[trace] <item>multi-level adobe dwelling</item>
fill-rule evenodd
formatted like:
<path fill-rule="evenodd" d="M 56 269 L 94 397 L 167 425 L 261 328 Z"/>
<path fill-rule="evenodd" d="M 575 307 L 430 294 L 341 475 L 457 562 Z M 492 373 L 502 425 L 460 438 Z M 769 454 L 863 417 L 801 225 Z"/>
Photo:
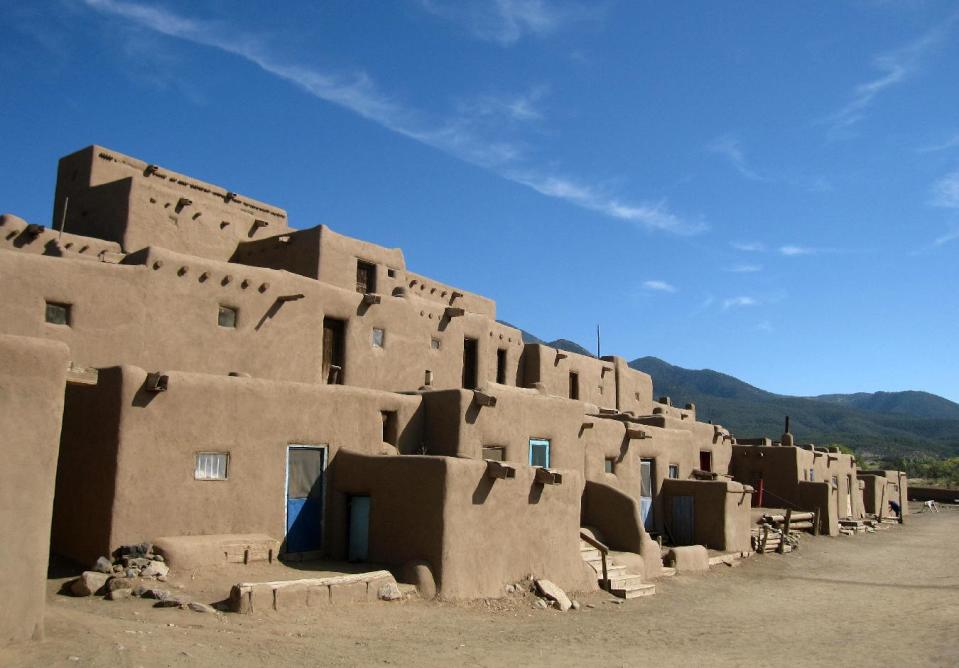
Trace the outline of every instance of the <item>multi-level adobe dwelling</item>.
<path fill-rule="evenodd" d="M 52 550 L 87 563 L 123 544 L 153 540 L 172 560 L 221 561 L 238 544 L 291 558 L 315 556 L 385 564 L 447 597 L 498 596 L 508 583 L 533 573 L 574 591 L 597 588 L 596 541 L 615 559 L 604 585 L 627 596 L 662 571 L 660 539 L 730 552 L 749 550 L 750 488 L 728 477 L 733 440 L 725 428 L 696 421 L 695 408 L 654 401 L 651 379 L 616 357 L 596 358 L 523 343 L 520 330 L 497 322 L 494 301 L 408 271 L 401 251 L 343 236 L 322 225 L 301 231 L 290 227 L 283 210 L 94 145 L 60 160 L 52 225 L 45 228 L 6 214 L 0 220 L 0 332 L 56 363 L 36 365 L 29 372 L 56 389 L 66 380 L 52 522 Z M 0 378 L 10 392 L 18 386 L 17 355 L 0 346 Z M 5 468 L 5 475 L 28 476 L 37 489 L 53 490 L 42 472 Z M 48 451 L 57 435 L 37 433 Z"/>

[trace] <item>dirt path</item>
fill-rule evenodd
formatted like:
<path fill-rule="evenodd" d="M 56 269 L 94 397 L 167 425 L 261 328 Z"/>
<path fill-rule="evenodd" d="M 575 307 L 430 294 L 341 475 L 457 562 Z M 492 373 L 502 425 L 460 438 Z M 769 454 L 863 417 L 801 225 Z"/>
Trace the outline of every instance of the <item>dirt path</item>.
<path fill-rule="evenodd" d="M 360 665 L 383 664 L 428 666 L 557 665 L 731 665 L 957 666 L 959 657 L 959 510 L 910 517 L 908 524 L 875 534 L 833 538 L 805 538 L 798 553 L 754 557 L 737 568 L 724 567 L 702 576 L 678 576 L 659 581 L 657 596 L 616 605 L 602 592 L 580 599 L 596 607 L 563 613 L 533 609 L 525 598 L 464 606 L 416 601 L 391 604 L 380 603 L 272 616 L 207 615 L 175 610 L 154 610 L 144 600 L 114 603 L 93 599 L 73 599 L 53 594 L 56 583 L 51 583 L 46 641 L 0 650 L 0 666 L 267 666 Z"/>

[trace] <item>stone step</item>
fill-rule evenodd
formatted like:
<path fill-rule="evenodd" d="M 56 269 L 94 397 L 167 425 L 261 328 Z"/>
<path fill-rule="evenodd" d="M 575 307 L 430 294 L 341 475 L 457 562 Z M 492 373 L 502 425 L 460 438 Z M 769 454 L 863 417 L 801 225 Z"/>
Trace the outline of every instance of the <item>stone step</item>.
<path fill-rule="evenodd" d="M 602 556 L 599 550 L 592 548 L 588 550 L 581 550 L 581 555 L 584 560 L 587 561 L 601 560 Z"/>
<path fill-rule="evenodd" d="M 605 589 L 609 590 L 618 589 L 632 589 L 639 585 L 643 584 L 641 576 L 631 574 L 627 574 L 619 577 L 611 578 L 605 583 L 601 582 Z"/>
<path fill-rule="evenodd" d="M 661 569 L 660 575 L 666 577 L 671 577 L 676 575 L 676 568 L 663 566 Z"/>
<path fill-rule="evenodd" d="M 653 584 L 641 584 L 634 588 L 626 589 L 614 589 L 610 591 L 611 594 L 619 598 L 630 599 L 654 595 L 656 592 L 656 586 Z"/>

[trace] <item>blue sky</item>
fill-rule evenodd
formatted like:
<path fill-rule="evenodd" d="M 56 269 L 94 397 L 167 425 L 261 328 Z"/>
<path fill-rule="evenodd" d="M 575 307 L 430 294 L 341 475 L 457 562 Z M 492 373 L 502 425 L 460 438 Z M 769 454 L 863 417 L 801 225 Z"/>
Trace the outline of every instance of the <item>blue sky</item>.
<path fill-rule="evenodd" d="M 680 366 L 721 370 L 768 390 L 791 394 L 922 389 L 959 401 L 959 6 L 935 1 L 754 3 L 523 0 L 263 3 L 97 0 L 0 4 L 5 36 L 0 72 L 1 209 L 48 225 L 57 157 L 94 142 L 285 207 L 297 228 L 325 223 L 344 233 L 403 249 L 410 268 L 496 299 L 500 317 L 548 339 L 566 337 L 593 347 L 597 323 L 603 327 L 603 354 L 654 355 Z"/>

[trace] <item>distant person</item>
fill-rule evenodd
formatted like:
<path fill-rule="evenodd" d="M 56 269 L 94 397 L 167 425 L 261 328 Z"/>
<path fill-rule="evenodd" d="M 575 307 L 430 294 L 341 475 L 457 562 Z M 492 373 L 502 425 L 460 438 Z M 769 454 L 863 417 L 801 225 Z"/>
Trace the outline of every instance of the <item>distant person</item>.
<path fill-rule="evenodd" d="M 901 518 L 901 508 L 899 504 L 895 501 L 889 500 L 889 506 L 892 511 L 896 516 L 897 518 Z"/>

